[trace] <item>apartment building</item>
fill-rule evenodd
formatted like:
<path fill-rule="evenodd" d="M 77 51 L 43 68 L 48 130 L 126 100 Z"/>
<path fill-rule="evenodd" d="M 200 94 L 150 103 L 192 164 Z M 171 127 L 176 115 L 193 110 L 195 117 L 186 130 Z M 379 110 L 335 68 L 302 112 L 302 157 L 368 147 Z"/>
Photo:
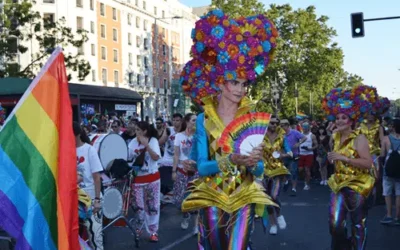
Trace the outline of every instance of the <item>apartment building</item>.
<path fill-rule="evenodd" d="M 91 65 L 91 73 L 81 83 L 74 74 L 71 82 L 86 84 L 91 84 L 114 87 L 128 88 L 138 92 L 144 99 L 144 107 L 143 114 L 153 120 L 158 115 L 169 115 L 173 102 L 171 94 L 171 84 L 178 81 L 181 68 L 190 58 L 189 54 L 192 43 L 190 34 L 198 17 L 192 13 L 192 9 L 184 5 L 177 0 L 41 0 L 37 0 L 33 8 L 40 12 L 43 17 L 49 18 L 55 21 L 63 17 L 67 20 L 67 25 L 75 31 L 81 29 L 87 30 L 89 39 L 82 48 L 64 48 L 66 52 L 81 53 Z M 21 62 L 28 64 L 32 60 L 30 52 L 22 54 Z M 37 44 L 29 46 L 32 50 L 36 50 Z"/>

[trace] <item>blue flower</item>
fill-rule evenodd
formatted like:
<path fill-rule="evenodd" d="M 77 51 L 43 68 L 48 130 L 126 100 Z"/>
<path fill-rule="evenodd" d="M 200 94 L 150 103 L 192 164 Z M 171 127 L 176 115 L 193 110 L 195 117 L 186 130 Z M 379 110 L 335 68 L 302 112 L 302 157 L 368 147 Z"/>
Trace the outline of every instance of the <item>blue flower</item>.
<path fill-rule="evenodd" d="M 217 58 L 219 62 L 219 63 L 223 64 L 227 64 L 229 61 L 230 57 L 227 51 L 222 51 L 218 54 Z"/>
<path fill-rule="evenodd" d="M 201 69 L 197 69 L 195 73 L 197 78 L 198 77 L 200 76 L 202 72 Z"/>
<path fill-rule="evenodd" d="M 269 52 L 271 48 L 271 45 L 269 41 L 266 41 L 262 42 L 262 45 L 264 52 Z"/>
<path fill-rule="evenodd" d="M 191 39 L 194 39 L 196 35 L 196 30 L 193 28 L 191 32 Z"/>
<path fill-rule="evenodd" d="M 205 47 L 204 43 L 200 42 L 197 42 L 196 45 L 196 50 L 201 53 L 205 48 Z"/>
<path fill-rule="evenodd" d="M 263 74 L 264 70 L 264 65 L 262 64 L 258 64 L 255 69 L 254 69 L 257 74 L 258 75 L 259 75 Z"/>
<path fill-rule="evenodd" d="M 247 54 L 250 49 L 247 44 L 248 43 L 242 43 L 239 45 L 239 49 L 242 54 L 247 55 Z"/>
<path fill-rule="evenodd" d="M 236 72 L 234 71 L 225 71 L 224 74 L 224 78 L 227 80 L 236 80 L 237 76 Z"/>
<path fill-rule="evenodd" d="M 204 87 L 205 85 L 205 81 L 204 80 L 200 80 L 197 82 L 197 86 L 199 86 Z"/>
<path fill-rule="evenodd" d="M 212 9 L 212 14 L 218 17 L 219 18 L 223 17 L 224 15 L 223 11 L 219 9 L 214 9 L 213 11 Z"/>
<path fill-rule="evenodd" d="M 211 34 L 218 39 L 222 39 L 224 37 L 225 31 L 219 24 L 218 26 L 216 26 L 212 29 Z"/>
<path fill-rule="evenodd" d="M 238 24 L 235 20 L 231 19 L 230 22 L 231 26 L 232 25 L 238 26 Z"/>

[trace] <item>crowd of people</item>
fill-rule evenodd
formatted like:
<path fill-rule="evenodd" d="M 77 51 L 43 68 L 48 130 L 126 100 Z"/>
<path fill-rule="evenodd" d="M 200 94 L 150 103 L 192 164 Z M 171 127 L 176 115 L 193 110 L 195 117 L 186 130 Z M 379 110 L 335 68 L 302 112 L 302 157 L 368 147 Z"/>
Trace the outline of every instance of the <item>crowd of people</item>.
<path fill-rule="evenodd" d="M 261 217 L 262 221 L 270 221 L 269 233 L 275 235 L 287 226 L 280 204 L 279 192 L 290 188 L 291 195 L 296 196 L 299 176 L 304 178 L 304 190 L 312 192 L 311 185 L 312 180 L 318 180 L 319 184 L 331 188 L 328 217 L 332 249 L 366 249 L 367 216 L 371 198 L 380 193 L 385 197 L 387 211 L 382 223 L 400 225 L 400 153 L 400 120 L 381 119 L 389 108 L 387 99 L 380 97 L 375 88 L 363 85 L 348 89 L 332 89 L 321 102 L 326 116 L 323 122 L 307 119 L 300 121 L 272 116 L 263 142 L 245 154 L 222 151 L 218 142 L 223 130 L 238 117 L 256 111 L 257 105 L 246 96 L 248 85 L 257 83 L 256 79 L 265 72 L 268 63 L 272 60 L 278 34 L 272 22 L 262 15 L 232 19 L 219 10 L 212 10 L 198 21 L 192 35 L 194 45 L 191 51 L 193 59 L 186 64 L 181 75 L 182 90 L 205 110 L 198 114 L 173 114 L 171 123 L 157 117 L 155 124 L 133 118 L 111 118 L 98 119 L 95 126 L 74 126 L 77 144 L 78 164 L 81 178 L 79 185 L 93 200 L 93 213 L 89 231 L 95 233 L 91 239 L 94 249 L 102 249 L 101 236 L 93 225 L 101 205 L 100 181 L 99 174 L 101 166 L 92 147 L 85 142 L 85 133 L 110 133 L 120 134 L 126 142 L 129 154 L 128 160 L 133 167 L 138 169 L 132 188 L 132 203 L 137 234 L 141 234 L 144 227 L 148 233 L 150 241 L 157 242 L 161 203 L 171 203 L 176 205 L 182 214 L 181 228 L 187 230 L 190 225 L 190 216 L 196 216 L 193 233 L 198 235 L 197 249 L 202 250 L 242 250 L 249 249 L 256 216 Z M 347 216 L 351 218 L 352 236 L 347 238 Z M 392 215 L 392 197 L 394 189 L 396 197 L 396 215 Z M 86 156 L 90 159 L 89 164 L 80 165 Z"/>

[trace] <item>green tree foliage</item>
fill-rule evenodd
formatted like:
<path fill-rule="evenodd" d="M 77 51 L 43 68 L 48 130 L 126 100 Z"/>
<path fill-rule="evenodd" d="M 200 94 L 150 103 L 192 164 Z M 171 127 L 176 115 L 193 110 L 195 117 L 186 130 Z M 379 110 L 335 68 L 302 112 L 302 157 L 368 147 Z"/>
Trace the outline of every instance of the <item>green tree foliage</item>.
<path fill-rule="evenodd" d="M 77 73 L 79 80 L 84 80 L 86 76 L 90 73 L 90 65 L 79 52 L 78 48 L 81 48 L 88 39 L 87 35 L 87 31 L 83 30 L 74 31 L 70 28 L 66 26 L 66 19 L 62 18 L 55 22 L 48 19 L 42 19 L 39 13 L 32 10 L 32 1 L 24 0 L 16 3 L 12 0 L 0 0 L 4 7 L 0 12 L 0 63 L 0 77 L 26 77 L 31 78 L 36 75 L 56 46 L 60 46 L 64 48 L 77 48 L 75 53 L 64 53 L 66 68 Z M 26 54 L 32 42 L 39 45 L 39 49 L 31 52 L 31 61 L 22 68 L 19 61 L 16 59 L 18 54 Z M 72 75 L 68 75 L 69 79 Z"/>
<path fill-rule="evenodd" d="M 234 17 L 241 16 L 248 16 L 256 14 L 261 14 L 265 13 L 265 6 L 257 0 L 212 0 L 211 7 L 212 8 L 217 8 L 222 10 L 227 14 L 230 16 Z"/>

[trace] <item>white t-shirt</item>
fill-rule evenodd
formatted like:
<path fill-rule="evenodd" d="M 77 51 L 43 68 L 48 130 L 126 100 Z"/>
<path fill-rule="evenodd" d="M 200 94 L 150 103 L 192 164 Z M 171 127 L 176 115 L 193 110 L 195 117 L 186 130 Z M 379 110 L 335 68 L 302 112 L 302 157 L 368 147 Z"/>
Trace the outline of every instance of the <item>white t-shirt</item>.
<path fill-rule="evenodd" d="M 172 167 L 173 165 L 174 148 L 174 144 L 176 133 L 176 132 L 173 127 L 169 127 L 170 135 L 169 135 L 167 140 L 165 143 L 164 151 L 164 155 L 162 159 L 160 161 L 160 165 L 163 166 L 168 166 Z"/>
<path fill-rule="evenodd" d="M 158 161 L 154 161 L 151 157 L 148 151 L 146 151 L 144 159 L 144 164 L 141 168 L 138 174 L 140 176 L 157 173 L 158 169 Z M 129 155 L 128 159 L 133 159 L 133 163 L 134 162 L 136 158 L 145 148 L 143 145 L 138 143 L 137 138 L 135 138 L 129 143 L 128 147 Z M 157 139 L 155 138 L 151 138 L 149 142 L 149 146 L 158 156 L 162 156 L 161 155 L 159 144 Z"/>
<path fill-rule="evenodd" d="M 308 150 L 301 148 L 305 146 L 309 149 L 311 149 L 313 145 L 311 144 L 313 144 L 312 137 L 313 134 L 310 131 L 308 135 L 305 135 L 307 139 L 301 144 L 300 145 L 300 155 L 313 155 L 313 150 Z"/>
<path fill-rule="evenodd" d="M 78 172 L 83 175 L 83 182 L 79 183 L 79 187 L 86 191 L 89 196 L 93 199 L 95 198 L 95 189 L 93 175 L 91 174 L 103 171 L 103 168 L 97 152 L 95 148 L 89 144 L 85 143 L 85 144 L 81 146 L 76 149 L 77 159 L 77 164 Z"/>
<path fill-rule="evenodd" d="M 190 156 L 192 148 L 194 142 L 193 140 L 193 136 L 187 136 L 185 132 L 181 132 L 176 134 L 174 144 L 175 147 L 179 147 L 180 149 L 179 161 L 183 161 L 191 158 L 190 157 Z M 178 164 L 178 167 L 182 168 L 181 164 Z"/>

